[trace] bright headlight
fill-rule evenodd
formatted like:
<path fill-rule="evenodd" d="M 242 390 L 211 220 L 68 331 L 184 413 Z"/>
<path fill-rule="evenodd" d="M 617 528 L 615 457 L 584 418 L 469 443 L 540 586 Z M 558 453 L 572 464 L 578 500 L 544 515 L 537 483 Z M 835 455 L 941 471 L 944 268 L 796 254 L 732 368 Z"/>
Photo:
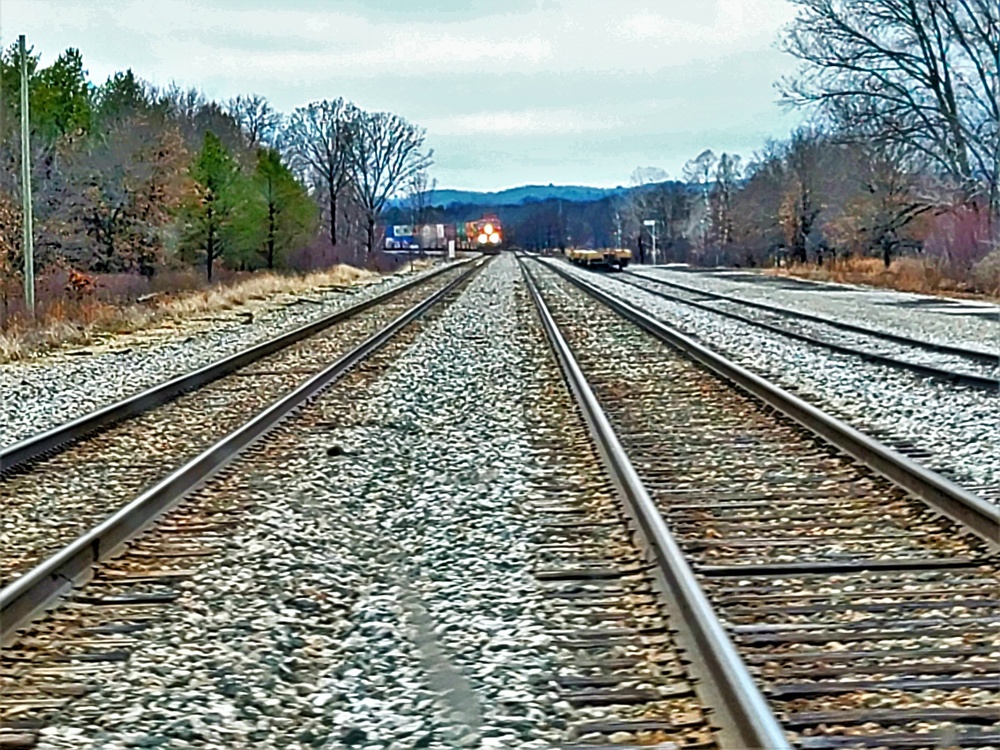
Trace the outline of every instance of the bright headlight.
<path fill-rule="evenodd" d="M 498 244 L 501 239 L 499 233 L 495 232 L 492 232 L 489 237 L 489 242 L 493 244 Z"/>
<path fill-rule="evenodd" d="M 487 223 L 483 228 L 483 233 L 488 236 L 494 234 L 494 229 L 491 223 Z"/>
<path fill-rule="evenodd" d="M 483 233 L 485 234 L 480 234 L 477 239 L 480 244 L 485 244 L 488 240 L 487 234 Z"/>

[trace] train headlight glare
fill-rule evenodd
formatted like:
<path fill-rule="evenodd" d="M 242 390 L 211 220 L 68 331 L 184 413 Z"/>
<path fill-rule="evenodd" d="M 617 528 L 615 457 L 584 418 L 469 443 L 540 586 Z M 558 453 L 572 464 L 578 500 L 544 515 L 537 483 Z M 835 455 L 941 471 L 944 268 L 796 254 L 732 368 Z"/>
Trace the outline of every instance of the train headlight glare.
<path fill-rule="evenodd" d="M 494 234 L 494 229 L 491 223 L 487 223 L 483 228 L 483 233 L 488 236 Z"/>
<path fill-rule="evenodd" d="M 499 244 L 501 238 L 498 232 L 492 232 L 489 237 L 489 242 L 493 244 Z"/>
<path fill-rule="evenodd" d="M 486 234 L 480 234 L 477 239 L 480 244 L 484 244 L 487 242 L 488 238 Z"/>

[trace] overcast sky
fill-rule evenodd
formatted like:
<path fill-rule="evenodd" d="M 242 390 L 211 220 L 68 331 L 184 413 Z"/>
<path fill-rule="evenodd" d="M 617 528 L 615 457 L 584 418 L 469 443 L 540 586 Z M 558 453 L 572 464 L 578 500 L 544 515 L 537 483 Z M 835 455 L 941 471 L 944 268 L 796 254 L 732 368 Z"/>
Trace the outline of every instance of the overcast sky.
<path fill-rule="evenodd" d="M 440 187 L 495 189 L 531 183 L 625 185 L 636 166 L 655 166 L 679 177 L 684 162 L 706 148 L 749 155 L 769 137 L 782 137 L 802 119 L 778 106 L 773 82 L 795 66 L 775 45 L 780 29 L 794 14 L 787 0 L 280 0 L 0 0 L 0 32 L 6 47 L 22 32 L 47 64 L 68 46 L 78 47 L 95 83 L 126 67 L 153 83 L 199 87 L 211 98 L 224 99 L 239 93 L 262 93 L 283 113 L 316 99 L 344 96 L 365 109 L 389 109 L 426 128 L 436 162 L 432 172 Z"/>

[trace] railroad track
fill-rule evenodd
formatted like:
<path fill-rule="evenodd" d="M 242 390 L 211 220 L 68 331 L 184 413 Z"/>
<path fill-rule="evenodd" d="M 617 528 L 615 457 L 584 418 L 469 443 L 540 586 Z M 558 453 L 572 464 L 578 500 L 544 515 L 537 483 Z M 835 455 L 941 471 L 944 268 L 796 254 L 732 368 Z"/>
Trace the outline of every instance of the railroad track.
<path fill-rule="evenodd" d="M 464 283 L 483 266 L 479 264 L 449 269 L 422 284 L 412 285 L 336 316 L 338 324 L 283 348 L 149 412 L 154 399 L 141 399 L 147 412 L 81 439 L 47 459 L 32 458 L 22 462 L 4 483 L 4 524 L 3 589 L 0 593 L 0 640 L 8 642 L 19 628 L 77 582 L 86 578 L 92 565 L 104 559 L 158 515 L 302 403 L 323 389 Z"/>
<path fill-rule="evenodd" d="M 380 294 L 298 328 L 277 336 L 181 376 L 176 377 L 54 428 L 0 448 L 0 476 L 8 476 L 20 470 L 38 458 L 50 458 L 76 441 L 122 421 L 151 411 L 183 395 L 256 363 L 271 363 L 278 367 L 282 361 L 268 357 L 322 334 L 329 334 L 331 328 L 395 298 L 433 281 L 445 273 L 453 274 L 458 265 L 441 267 L 425 275 L 409 281 Z"/>
<path fill-rule="evenodd" d="M 633 271 L 615 276 L 615 280 L 666 300 L 696 308 L 813 345 L 866 360 L 969 386 L 995 390 L 1000 389 L 1000 354 L 922 340 L 776 306 L 689 287 L 674 282 Z"/>
<path fill-rule="evenodd" d="M 546 356 L 544 338 L 525 294 L 518 308 L 522 333 L 546 366 L 532 371 L 538 386 L 552 397 L 533 402 L 531 438 L 540 459 L 529 488 L 530 512 L 539 522 L 537 579 L 549 604 L 545 610 L 559 671 L 550 680 L 559 693 L 559 713 L 567 717 L 568 746 L 593 747 L 597 737 L 619 745 L 671 742 L 692 750 L 716 748 L 713 718 L 704 710 L 685 669 L 685 657 L 672 645 L 672 632 L 655 593 L 652 577 L 632 543 L 611 482 L 601 465 L 586 428 L 566 389 L 558 387 L 558 366 Z M 344 405 L 328 397 L 275 427 L 262 442 L 250 447 L 118 555 L 100 565 L 91 581 L 72 595 L 68 603 L 28 629 L 4 655 L 2 670 L 4 705 L 0 747 L 33 747 L 51 714 L 65 707 L 73 697 L 93 690 L 93 682 L 128 659 L 133 671 L 165 676 L 173 687 L 174 673 L 139 646 L 137 635 L 160 646 L 159 625 L 175 608 L 213 612 L 227 605 L 220 600 L 198 605 L 203 588 L 218 588 L 199 573 L 213 557 L 226 557 L 227 538 L 235 534 L 268 491 L 254 484 L 255 463 L 283 467 L 301 462 L 302 444 L 310 434 L 327 434 L 344 420 Z M 394 357 L 388 350 L 409 344 L 397 339 L 348 375 L 345 384 L 353 390 L 367 387 Z M 319 620 L 328 633 L 342 613 L 322 613 L 322 592 L 311 591 L 305 598 L 286 592 L 290 607 L 307 606 L 302 617 Z M 279 671 L 280 680 L 313 682 L 323 677 L 322 665 L 300 663 L 295 675 Z M 256 627 L 251 620 L 232 612 L 216 617 L 220 626 L 239 632 Z M 89 704 L 82 715 L 95 733 L 108 721 Z M 324 546 L 323 537 L 299 541 L 307 558 L 312 545 Z M 188 737 L 189 726 L 167 728 L 168 736 Z M 226 690 L 241 691 L 235 682 Z"/>
<path fill-rule="evenodd" d="M 970 746 L 994 744 L 996 691 L 983 688 L 978 704 L 930 713 L 927 702 L 954 697 L 929 690 L 859 688 L 849 682 L 865 666 L 881 669 L 872 680 L 966 679 L 959 691 L 996 681 L 996 637 L 988 631 L 996 610 L 994 557 L 976 537 L 952 541 L 953 523 L 920 515 L 920 504 L 862 471 L 863 492 L 889 504 L 870 512 L 851 491 L 853 462 L 720 383 L 542 269 L 537 270 L 546 299 L 534 293 L 519 304 L 520 330 L 537 325 L 527 306 L 534 301 L 575 398 L 558 383 L 556 364 L 538 366 L 525 386 L 535 458 L 525 508 L 537 522 L 535 579 L 544 590 L 555 673 L 538 676 L 558 698 L 557 708 L 571 748 L 638 747 L 664 742 L 680 748 L 861 746 L 849 733 L 863 731 L 880 747 L 869 720 L 889 722 L 918 713 L 912 707 L 846 710 L 801 706 L 811 700 L 916 695 L 931 729 L 903 726 L 888 746 L 931 747 L 942 740 Z M 229 609 L 222 597 L 200 603 L 201 587 L 221 588 L 194 571 L 207 557 L 222 556 L 233 529 L 266 503 L 269 491 L 245 471 L 259 457 L 274 467 L 316 458 L 302 453 L 303 436 L 331 433 L 344 407 L 322 401 L 284 421 L 276 412 L 217 444 L 159 493 L 187 497 L 107 563 L 67 603 L 31 627 L 4 653 L 1 745 L 18 734 L 29 748 L 49 711 L 57 710 L 110 666 L 129 658 L 137 632 L 156 644 L 157 620 L 174 608 L 200 613 L 234 632 L 254 632 L 254 615 Z M 379 376 L 416 328 L 410 325 L 393 339 L 379 332 L 294 397 L 307 401 L 353 362 L 343 384 L 357 390 Z M 298 592 L 299 581 L 284 603 L 299 623 L 316 621 L 329 633 L 343 614 L 325 604 L 324 591 Z M 878 524 L 890 524 L 893 542 L 926 554 L 898 576 L 891 566 L 865 574 L 871 558 L 893 551 L 884 534 L 861 537 Z M 786 570 L 767 569 L 771 553 L 796 555 L 824 544 L 810 564 L 846 563 L 844 572 L 806 573 L 785 558 Z M 278 666 L 278 681 L 315 683 L 328 665 L 293 657 Z M 116 545 L 112 536 L 80 539 L 79 581 L 88 576 L 95 546 L 105 559 Z M 131 672 L 147 668 L 172 702 L 176 678 L 140 648 Z M 981 640 L 956 647 L 943 632 L 914 632 L 909 622 L 926 616 L 934 627 L 946 616 L 949 626 Z M 860 567 L 837 557 L 836 545 L 852 546 L 860 537 L 875 544 Z M 781 449 L 808 448 L 790 457 L 803 465 L 786 471 L 772 460 L 775 441 Z M 731 518 L 759 523 L 787 545 L 752 537 L 760 528 L 728 529 Z M 661 370 L 674 374 L 678 400 L 663 410 L 666 382 L 648 376 Z M 948 494 L 954 487 L 923 475 L 914 492 Z M 748 635 L 808 636 L 806 640 L 747 642 L 746 625 L 759 629 Z M 819 699 L 780 693 L 812 682 L 821 686 Z M 321 537 L 294 539 L 307 556 L 324 551 Z M 89 727 L 105 723 L 98 701 L 81 714 Z M 683 527 L 673 538 L 653 503 Z M 988 537 L 997 522 L 988 512 L 975 524 Z M 803 535 L 823 509 L 821 529 L 803 543 Z M 910 662 L 924 660 L 937 671 L 916 674 Z M 830 506 L 849 515 L 842 529 L 830 516 Z M 215 467 L 240 445 L 248 445 L 233 463 Z M 223 688 L 239 694 L 241 682 L 231 673 Z M 183 739 L 192 729 L 171 724 L 168 734 Z M 722 575 L 711 569 L 748 563 L 735 574 Z M 736 431 L 736 446 L 710 440 Z M 917 645 L 904 653 L 900 626 Z M 958 497 L 951 513 L 974 512 Z M 443 299 L 459 289 L 458 278 L 439 293 Z M 65 574 L 51 566 L 37 583 Z M 672 464 L 659 449 L 670 448 L 681 459 Z M 717 494 L 721 484 L 734 489 L 735 499 Z M 846 682 L 853 692 L 823 693 Z M 845 648 L 826 648 L 832 633 Z M 876 590 L 848 589 L 876 580 Z M 869 647 L 863 636 L 887 634 Z M 272 424 L 266 440 L 248 443 Z M 544 345 L 541 332 L 534 332 L 534 349 Z M 945 589 L 950 574 L 962 587 Z M 212 471 L 211 481 L 187 492 Z M 928 554 L 919 542 L 938 543 Z M 961 544 L 969 560 L 954 557 Z"/>
<path fill-rule="evenodd" d="M 998 514 L 995 507 L 771 386 L 575 276 L 559 276 L 554 265 L 530 265 L 554 322 L 568 343 L 563 365 L 580 400 L 590 388 L 596 397 L 589 409 L 591 430 L 619 436 L 605 439 L 602 449 L 632 510 L 638 531 L 660 568 L 668 596 L 687 617 L 681 640 L 698 643 L 695 671 L 724 712 L 737 697 L 758 691 L 770 708 L 758 716 L 765 727 L 743 747 L 866 748 L 1000 747 L 1000 583 L 997 579 Z M 724 630 L 715 649 L 705 648 L 697 633 L 711 631 L 714 617 Z M 769 715 L 779 722 L 782 738 L 765 737 Z M 741 723 L 739 708 L 723 724 Z M 752 674 L 753 690 L 739 675 Z M 697 664 L 714 653 L 717 663 Z"/>
<path fill-rule="evenodd" d="M 4 511 L 1 542 L 5 552 L 0 561 L 0 586 L 5 586 L 171 472 L 366 339 L 417 302 L 451 283 L 468 269 L 454 267 L 344 310 L 333 316 L 205 368 L 169 382 L 7 449 L 3 479 Z"/>
<path fill-rule="evenodd" d="M 554 457 L 532 489 L 540 498 L 531 507 L 538 520 L 537 540 L 544 565 L 534 573 L 553 601 L 553 618 L 559 634 L 555 645 L 567 654 L 557 662 L 555 681 L 563 700 L 571 702 L 583 714 L 568 727 L 568 749 L 635 747 L 661 743 L 680 748 L 742 747 L 786 747 L 782 733 L 696 584 L 682 556 L 659 521 L 643 508 L 650 503 L 586 384 L 559 329 L 529 276 L 528 290 L 537 313 L 521 327 L 540 324 L 554 357 L 551 366 L 539 369 L 532 391 L 546 395 L 536 401 L 531 424 L 535 442 Z M 551 384 L 563 376 L 566 386 Z"/>
<path fill-rule="evenodd" d="M 444 276 L 432 289 L 398 297 L 393 319 L 380 315 L 381 324 L 366 327 L 369 336 L 344 347 L 335 360 L 112 515 L 0 591 L 0 632 L 5 646 L 0 664 L 0 748 L 31 748 L 54 714 L 75 698 L 91 691 L 102 673 L 129 659 L 135 633 L 155 629 L 168 607 L 189 608 L 199 566 L 225 549 L 227 536 L 255 510 L 250 497 L 260 489 L 249 487 L 245 476 L 234 466 L 267 456 L 291 455 L 305 432 L 327 430 L 321 414 L 302 407 L 342 378 L 350 388 L 362 388 L 385 371 L 421 328 L 413 323 L 432 316 L 459 293 L 484 264 L 477 264 Z M 89 721 L 94 730 L 107 722 L 98 712 Z M 248 627 L 239 617 L 233 622 L 225 625 Z M 292 607 L 305 600 L 289 595 Z"/>

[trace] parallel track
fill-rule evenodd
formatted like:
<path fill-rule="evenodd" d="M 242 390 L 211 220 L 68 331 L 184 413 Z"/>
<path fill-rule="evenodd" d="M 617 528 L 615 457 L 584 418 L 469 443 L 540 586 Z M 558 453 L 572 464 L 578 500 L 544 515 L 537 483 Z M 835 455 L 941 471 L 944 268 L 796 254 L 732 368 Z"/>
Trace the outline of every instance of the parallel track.
<path fill-rule="evenodd" d="M 579 362 L 578 380 L 587 379 L 625 451 L 636 471 L 651 500 L 636 523 L 646 536 L 650 526 L 669 528 L 716 614 L 690 611 L 688 616 L 718 617 L 792 745 L 809 748 L 874 747 L 1000 747 L 1000 588 L 996 575 L 1000 525 L 995 507 L 784 393 L 573 275 L 559 279 L 550 267 L 532 266 L 554 319 Z M 663 541 L 649 548 L 659 557 L 671 546 Z M 981 538 L 939 514 L 967 523 Z"/>
<path fill-rule="evenodd" d="M 73 538 L 111 514 L 129 500 L 322 369 L 412 305 L 463 272 L 460 266 L 421 282 L 339 313 L 321 330 L 196 387 L 192 392 L 172 396 L 182 378 L 84 418 L 27 443 L 29 452 L 48 442 L 55 446 L 47 454 L 27 460 L 3 477 L 4 513 L 2 528 L 4 554 L 0 560 L 0 585 L 4 585 Z M 71 440 L 82 425 L 139 408 L 145 411 L 114 424 L 92 427 L 86 436 Z M 232 358 L 195 374 L 200 378 L 232 364 Z"/>
<path fill-rule="evenodd" d="M 63 538 L 50 540 L 50 545 L 65 544 L 59 550 L 18 577 L 0 592 L 0 641 L 7 643 L 36 616 L 73 587 L 87 580 L 96 565 L 115 553 L 134 536 L 142 531 L 167 509 L 229 462 L 241 451 L 263 436 L 290 413 L 328 387 L 345 373 L 383 346 L 402 330 L 466 282 L 483 266 L 479 264 L 463 270 L 454 278 L 429 295 L 420 294 L 389 322 L 382 319 L 363 341 L 342 351 L 337 360 L 319 370 L 313 369 L 309 378 L 277 400 L 242 416 L 237 427 L 163 477 L 158 463 L 154 481 L 130 502 L 117 504 L 97 512 L 104 520 L 72 540 Z M 54 527 L 61 530 L 66 521 L 59 519 Z M 17 478 L 27 481 L 36 475 L 26 474 Z M 60 491 L 73 493 L 70 485 Z M 127 462 L 122 470 L 130 471 Z"/>
<path fill-rule="evenodd" d="M 633 542 L 629 518 L 622 506 L 613 477 L 601 455 L 572 390 L 561 384 L 560 361 L 553 355 L 543 310 L 537 307 L 538 298 L 523 286 L 518 292 L 518 347 L 536 363 L 525 383 L 525 427 L 534 450 L 527 468 L 532 478 L 526 489 L 524 507 L 531 513 L 533 576 L 546 602 L 542 612 L 551 651 L 550 675 L 540 680 L 565 708 L 558 714 L 565 723 L 565 750 L 586 750 L 610 744 L 625 750 L 632 744 L 674 746 L 696 750 L 717 750 L 727 738 L 736 745 L 737 737 L 719 737 L 714 730 L 720 722 L 697 693 L 694 677 L 684 665 L 691 659 L 675 636 L 677 618 L 667 615 L 665 603 L 658 593 L 655 571 L 646 561 L 642 548 Z"/>
<path fill-rule="evenodd" d="M 965 385 L 994 390 L 1000 389 L 1000 379 L 995 374 L 1000 362 L 998 354 L 926 341 L 775 306 L 688 287 L 653 276 L 628 271 L 615 280 L 669 301 L 692 307 L 814 345 L 874 362 Z M 719 303 L 757 311 L 751 315 L 719 307 Z M 665 292 L 664 288 L 675 289 L 682 294 Z M 713 300 L 713 305 L 702 300 Z"/>
<path fill-rule="evenodd" d="M 457 265 L 441 267 L 425 275 L 404 283 L 381 294 L 261 343 L 194 371 L 177 377 L 64 424 L 0 449 L 0 475 L 7 475 L 25 467 L 33 460 L 43 457 L 48 458 L 65 449 L 77 440 L 122 421 L 149 412 L 183 395 L 326 331 L 335 325 L 351 319 L 363 312 L 387 302 L 444 274 L 452 272 Z"/>

